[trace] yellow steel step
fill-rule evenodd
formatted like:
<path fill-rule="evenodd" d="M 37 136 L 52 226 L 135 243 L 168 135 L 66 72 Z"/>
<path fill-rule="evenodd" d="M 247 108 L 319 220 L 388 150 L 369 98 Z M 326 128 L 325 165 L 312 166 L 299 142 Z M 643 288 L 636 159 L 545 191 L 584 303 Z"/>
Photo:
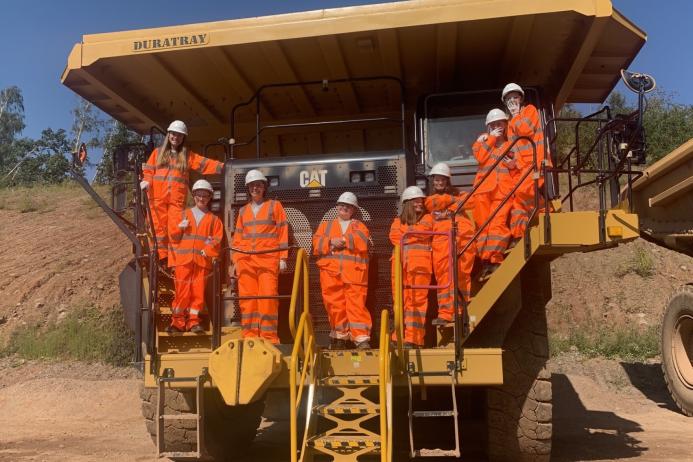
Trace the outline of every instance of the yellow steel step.
<path fill-rule="evenodd" d="M 320 379 L 320 384 L 324 386 L 355 386 L 372 385 L 374 386 L 379 384 L 379 377 L 372 375 L 365 375 L 361 376 L 355 375 L 346 375 L 342 376 L 331 376 Z"/>
<path fill-rule="evenodd" d="M 342 449 L 355 449 L 369 448 L 380 449 L 380 437 L 376 436 L 327 436 L 324 434 L 319 434 L 307 440 L 307 445 L 311 447 L 337 450 Z"/>
<path fill-rule="evenodd" d="M 314 407 L 313 409 L 315 414 L 332 415 L 364 415 L 368 414 L 375 415 L 379 415 L 379 407 L 376 405 L 366 405 L 362 404 L 353 406 L 343 405 L 336 405 L 322 404 Z"/>
<path fill-rule="evenodd" d="M 212 335 L 211 331 L 206 331 L 201 333 L 183 332 L 179 332 L 169 333 L 165 331 L 161 331 L 157 333 L 161 337 L 198 337 L 202 338 L 211 336 Z"/>

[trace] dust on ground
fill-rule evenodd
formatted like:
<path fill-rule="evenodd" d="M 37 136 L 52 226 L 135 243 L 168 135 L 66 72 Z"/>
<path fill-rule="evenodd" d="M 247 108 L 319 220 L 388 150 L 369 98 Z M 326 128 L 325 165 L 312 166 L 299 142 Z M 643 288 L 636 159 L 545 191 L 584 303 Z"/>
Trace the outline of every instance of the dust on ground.
<path fill-rule="evenodd" d="M 72 362 L 53 363 L 6 358 L 0 361 L 0 429 L 0 461 L 22 462 L 27 461 L 148 461 L 156 459 L 155 448 L 146 430 L 141 416 L 138 391 L 141 375 L 132 369 Z M 553 461 L 602 461 L 624 459 L 643 461 L 693 461 L 690 448 L 693 420 L 676 412 L 668 395 L 656 360 L 646 364 L 622 363 L 614 360 L 586 359 L 576 354 L 566 354 L 553 359 L 549 362 L 554 390 L 554 440 Z M 288 461 L 288 421 L 264 421 L 256 442 L 243 460 Z"/>

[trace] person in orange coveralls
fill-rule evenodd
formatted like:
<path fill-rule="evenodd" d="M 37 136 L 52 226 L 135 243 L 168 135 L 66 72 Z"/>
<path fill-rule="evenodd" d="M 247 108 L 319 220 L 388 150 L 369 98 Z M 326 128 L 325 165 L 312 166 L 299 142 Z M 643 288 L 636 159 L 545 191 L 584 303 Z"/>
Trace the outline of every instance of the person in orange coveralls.
<path fill-rule="evenodd" d="M 331 349 L 345 349 L 350 338 L 358 349 L 370 349 L 371 318 L 366 306 L 368 275 L 368 262 L 370 233 L 362 222 L 353 218 L 358 206 L 357 196 L 350 192 L 343 192 L 337 202 L 337 217 L 330 221 L 322 221 L 313 237 L 313 253 L 319 257 L 317 265 L 320 270 L 320 280 L 324 304 L 327 311 L 331 328 Z"/>
<path fill-rule="evenodd" d="M 524 91 L 520 86 L 514 83 L 509 83 L 504 88 L 502 94 L 502 100 L 508 109 L 511 118 L 508 125 L 508 138 L 511 142 L 522 136 L 531 138 L 536 146 L 536 172 L 542 172 L 541 167 L 544 162 L 551 166 L 550 158 L 545 157 L 544 135 L 539 112 L 535 106 L 524 102 Z M 530 213 L 535 205 L 535 187 L 531 172 L 517 190 L 515 196 L 512 207 L 510 221 L 510 227 L 513 240 L 511 245 L 515 244 L 523 235 L 528 224 Z M 519 140 L 513 148 L 520 176 L 529 170 L 534 168 L 534 162 L 532 146 L 527 140 Z M 538 188 L 542 187 L 544 182 L 543 177 L 539 177 Z"/>
<path fill-rule="evenodd" d="M 139 185 L 143 191 L 147 191 L 150 205 L 152 224 L 157 240 L 159 259 L 166 259 L 169 253 L 170 241 L 169 234 L 168 217 L 179 216 L 184 209 L 187 195 L 190 170 L 206 175 L 222 173 L 223 162 L 209 159 L 191 151 L 184 143 L 189 130 L 183 121 L 176 120 L 169 125 L 165 139 L 161 147 L 154 149 L 146 163 L 142 165 L 143 178 Z M 170 261 L 168 266 L 173 266 Z"/>
<path fill-rule="evenodd" d="M 205 180 L 197 180 L 192 189 L 195 206 L 184 211 L 177 217 L 172 217 L 169 221 L 169 234 L 171 238 L 174 270 L 175 296 L 172 308 L 172 321 L 167 331 L 171 333 L 189 330 L 195 333 L 205 332 L 200 323 L 200 314 L 204 307 L 205 285 L 212 268 L 212 259 L 219 257 L 223 233 L 223 225 L 220 219 L 209 211 L 209 205 L 213 192 L 211 184 Z"/>
<path fill-rule="evenodd" d="M 429 195 L 425 200 L 426 209 L 433 217 L 433 231 L 440 232 L 449 232 L 451 225 L 450 215 L 455 212 L 460 201 L 464 200 L 466 193 L 461 194 L 450 184 L 451 174 L 450 167 L 446 163 L 442 162 L 433 166 L 429 174 L 432 179 L 433 194 Z M 441 235 L 434 235 L 432 241 L 432 264 L 437 286 L 449 285 L 437 290 L 438 317 L 432 321 L 434 325 L 443 325 L 452 321 L 454 313 L 453 304 L 454 285 L 452 281 L 452 276 L 449 266 L 451 249 L 448 237 Z M 475 245 L 470 245 L 460 257 L 456 259 L 458 263 L 458 286 L 465 301 L 469 303 L 471 292 L 471 273 L 476 253 Z M 462 209 L 455 218 L 456 227 L 457 251 L 461 251 L 474 234 L 474 227 Z"/>
<path fill-rule="evenodd" d="M 393 221 L 389 235 L 390 240 L 393 245 L 402 245 L 402 261 L 404 346 L 408 348 L 424 346 L 425 322 L 428 303 L 428 289 L 413 289 L 406 286 L 419 285 L 429 285 L 431 281 L 432 267 L 432 256 L 431 251 L 432 235 L 412 235 L 406 237 L 404 243 L 400 243 L 403 236 L 407 231 L 433 231 L 433 219 L 425 210 L 424 202 L 425 196 L 422 190 L 415 186 L 410 186 L 404 190 L 401 197 L 402 207 L 400 216 Z M 394 278 L 394 261 L 393 259 L 392 278 L 393 295 L 396 286 Z"/>
<path fill-rule="evenodd" d="M 499 109 L 492 109 L 487 115 L 486 119 L 487 133 L 480 135 L 472 147 L 473 153 L 479 163 L 479 167 L 475 180 L 475 185 L 480 185 L 475 192 L 475 208 L 474 215 L 478 227 L 482 226 L 492 213 L 500 207 L 489 223 L 479 236 L 479 253 L 482 263 L 482 270 L 479 278 L 484 280 L 490 276 L 504 259 L 504 252 L 511 240 L 511 234 L 508 224 L 508 217 L 513 204 L 514 197 L 507 197 L 510 193 L 518 180 L 519 173 L 513 152 L 506 153 L 505 157 L 497 165 L 496 163 L 506 151 L 510 144 L 507 139 L 507 116 L 505 112 Z M 484 175 L 490 171 L 488 175 L 484 180 Z M 505 202 L 501 208 L 501 203 L 507 198 Z"/>
<path fill-rule="evenodd" d="M 238 281 L 238 296 L 278 296 L 278 276 L 280 271 L 286 271 L 287 267 L 289 230 L 286 214 L 282 205 L 278 200 L 266 200 L 268 181 L 262 172 L 254 169 L 247 172 L 245 182 L 250 194 L 250 201 L 239 210 L 233 234 L 232 247 L 247 251 L 257 251 L 279 249 L 273 252 L 258 254 L 248 254 L 235 251 L 232 256 Z M 261 337 L 275 344 L 279 343 L 277 330 L 279 301 L 275 299 L 255 299 L 253 300 L 240 300 L 243 337 Z"/>

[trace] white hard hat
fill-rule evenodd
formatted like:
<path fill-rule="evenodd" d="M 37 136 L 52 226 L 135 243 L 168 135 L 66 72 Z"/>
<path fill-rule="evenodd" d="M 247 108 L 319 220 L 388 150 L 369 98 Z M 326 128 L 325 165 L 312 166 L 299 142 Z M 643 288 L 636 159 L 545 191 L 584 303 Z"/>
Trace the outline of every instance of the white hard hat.
<path fill-rule="evenodd" d="M 358 201 L 356 195 L 353 193 L 348 191 L 341 194 L 337 201 L 337 203 L 342 203 L 351 205 L 355 207 L 358 207 Z"/>
<path fill-rule="evenodd" d="M 507 94 L 514 91 L 519 92 L 524 98 L 524 92 L 522 88 L 517 84 L 513 83 L 508 83 L 504 88 L 502 92 L 502 97 L 500 101 L 505 102 L 505 98 Z"/>
<path fill-rule="evenodd" d="M 422 190 L 417 186 L 408 186 L 403 192 L 401 196 L 401 202 L 403 203 L 410 200 L 417 198 L 424 198 L 425 196 Z"/>
<path fill-rule="evenodd" d="M 212 193 L 213 193 L 213 188 L 211 184 L 206 180 L 204 179 L 200 179 L 195 182 L 192 188 L 193 193 L 194 192 L 201 189 L 206 190 Z"/>
<path fill-rule="evenodd" d="M 262 181 L 266 182 L 268 181 L 264 174 L 258 170 L 254 169 L 248 171 L 245 178 L 245 185 L 247 185 L 255 181 Z"/>
<path fill-rule="evenodd" d="M 188 132 L 186 124 L 182 121 L 178 120 L 173 120 L 175 121 L 171 122 L 167 130 L 167 131 L 172 132 L 180 133 L 187 136 Z"/>
<path fill-rule="evenodd" d="M 508 118 L 506 112 L 500 109 L 494 108 L 489 111 L 486 117 L 486 125 L 488 125 L 493 122 L 501 120 L 503 120 L 507 121 Z"/>
<path fill-rule="evenodd" d="M 447 178 L 451 178 L 451 171 L 449 165 L 444 162 L 439 162 L 433 166 L 429 173 L 429 176 L 437 175 L 441 175 L 447 177 Z"/>

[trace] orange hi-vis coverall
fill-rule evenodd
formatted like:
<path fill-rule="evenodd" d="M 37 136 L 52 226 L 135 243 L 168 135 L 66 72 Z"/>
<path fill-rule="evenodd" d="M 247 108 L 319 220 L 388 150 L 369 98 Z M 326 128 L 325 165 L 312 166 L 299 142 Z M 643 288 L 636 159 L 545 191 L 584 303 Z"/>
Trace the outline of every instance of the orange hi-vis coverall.
<path fill-rule="evenodd" d="M 404 335 L 404 341 L 420 346 L 424 345 L 425 327 L 425 322 L 428 305 L 428 289 L 414 289 L 406 287 L 413 285 L 429 285 L 431 281 L 432 267 L 432 258 L 431 247 L 433 235 L 412 235 L 407 237 L 401 250 L 402 254 L 403 309 Z M 408 231 L 433 231 L 433 220 L 430 214 L 424 214 L 415 225 L 402 224 L 399 218 L 396 218 L 391 226 L 389 237 L 393 245 L 401 245 L 401 237 Z M 392 271 L 392 278 L 393 298 L 396 285 L 394 278 L 394 260 L 393 258 Z"/>
<path fill-rule="evenodd" d="M 316 264 L 320 270 L 320 280 L 324 304 L 327 311 L 331 327 L 330 336 L 337 339 L 351 340 L 356 343 L 370 340 L 370 336 L 372 324 L 370 314 L 366 307 L 368 284 L 369 231 L 361 221 L 352 219 L 343 234 L 339 218 L 333 220 L 321 222 L 313 238 L 313 253 L 320 258 Z M 331 249 L 330 242 L 332 238 L 345 238 L 345 249 Z"/>
<path fill-rule="evenodd" d="M 169 234 L 172 242 L 170 262 L 174 268 L 175 295 L 172 307 L 172 325 L 180 330 L 188 330 L 200 322 L 199 316 L 204 307 L 205 285 L 212 268 L 212 259 L 219 257 L 224 230 L 221 220 L 211 212 L 206 212 L 197 223 L 192 209 L 187 209 L 177 216 L 170 217 L 169 224 Z M 183 218 L 187 219 L 189 224 L 184 230 L 177 226 Z"/>
<path fill-rule="evenodd" d="M 188 190 L 188 171 L 194 171 L 205 175 L 222 173 L 224 163 L 210 159 L 188 150 L 186 170 L 176 168 L 173 160 L 167 165 L 157 166 L 158 147 L 152 151 L 146 163 L 142 165 L 143 179 L 149 183 L 148 196 L 151 212 L 152 225 L 155 233 L 158 247 L 158 254 L 160 259 L 168 257 L 170 242 L 168 231 L 168 216 L 179 216 L 184 209 Z"/>
<path fill-rule="evenodd" d="M 508 138 L 513 142 L 517 137 L 524 136 L 531 138 L 536 146 L 537 171 L 541 172 L 542 161 L 546 160 L 548 165 L 552 165 L 550 159 L 545 157 L 544 136 L 539 112 L 535 106 L 529 104 L 521 108 L 520 112 L 510 120 L 508 127 Z M 514 238 L 521 238 L 528 224 L 530 211 L 534 208 L 535 200 L 535 193 L 533 177 L 531 172 L 518 188 L 515 193 L 510 220 L 511 233 Z M 520 177 L 529 170 L 534 168 L 533 148 L 527 140 L 519 140 L 513 147 Z M 543 186 L 543 178 L 539 177 L 538 188 Z"/>
<path fill-rule="evenodd" d="M 454 313 L 453 306 L 454 284 L 452 284 L 452 276 L 449 266 L 450 251 L 449 238 L 443 235 L 434 235 L 432 241 L 432 265 L 436 280 L 436 285 L 440 286 L 450 284 L 446 287 L 437 289 L 438 317 L 451 322 Z M 433 232 L 450 232 L 451 221 L 449 214 L 454 213 L 459 203 L 466 197 L 466 192 L 457 197 L 450 194 L 432 194 L 425 199 L 425 209 L 433 215 Z M 464 298 L 468 303 L 471 293 L 471 273 L 476 253 L 475 245 L 470 245 L 464 253 L 457 259 L 458 265 L 458 286 Z M 463 247 L 474 235 L 474 226 L 462 211 L 455 217 L 456 229 L 457 247 L 458 253 Z"/>
<path fill-rule="evenodd" d="M 479 163 L 479 169 L 476 175 L 474 184 L 479 186 L 475 193 L 476 197 L 474 215 L 477 227 L 481 227 L 489 217 L 500 205 L 516 185 L 518 172 L 517 167 L 510 169 L 508 163 L 504 160 L 499 163 L 492 169 L 493 165 L 504 153 L 509 145 L 509 141 L 498 144 L 495 136 L 489 135 L 486 141 L 476 141 L 473 146 L 473 153 Z M 480 234 L 478 240 L 478 246 L 479 256 L 483 261 L 496 264 L 502 262 L 504 258 L 504 251 L 510 242 L 511 234 L 508 224 L 508 218 L 513 205 L 514 197 L 509 197 L 505 203 L 495 214 L 488 225 Z M 490 171 L 489 175 L 482 181 L 484 175 Z"/>
<path fill-rule="evenodd" d="M 237 218 L 232 241 L 232 247 L 248 251 L 257 251 L 275 249 L 283 249 L 277 252 L 261 254 L 246 254 L 235 251 L 232 256 L 238 279 L 238 292 L 240 297 L 249 296 L 278 296 L 279 259 L 288 259 L 288 224 L 286 214 L 280 202 L 275 200 L 264 200 L 255 216 L 250 203 L 240 209 Z M 275 344 L 279 343 L 277 330 L 279 300 L 275 299 L 255 299 L 253 300 L 240 300 L 243 337 L 262 337 Z"/>

